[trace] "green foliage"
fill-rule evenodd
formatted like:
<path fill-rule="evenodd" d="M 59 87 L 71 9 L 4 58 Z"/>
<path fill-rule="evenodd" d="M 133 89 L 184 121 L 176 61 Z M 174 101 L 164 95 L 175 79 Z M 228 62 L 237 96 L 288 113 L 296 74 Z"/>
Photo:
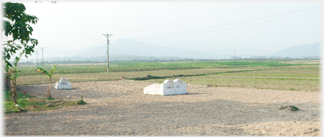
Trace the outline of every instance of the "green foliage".
<path fill-rule="evenodd" d="M 11 80 L 14 80 L 18 78 L 19 72 L 18 70 L 17 72 L 17 66 L 20 59 L 23 53 L 21 53 L 19 57 L 18 55 L 15 59 L 14 64 L 13 66 L 8 60 L 5 60 L 5 62 L 4 66 L 5 70 L 8 75 L 9 76 L 4 76 L 7 78 Z"/>
<path fill-rule="evenodd" d="M 45 98 L 48 100 L 56 100 L 52 97 L 47 97 L 49 98 Z"/>
<path fill-rule="evenodd" d="M 3 53 L 3 58 L 5 61 L 4 67 L 6 72 L 5 77 L 11 80 L 12 84 L 10 88 L 11 88 L 11 96 L 14 102 L 17 103 L 16 83 L 16 79 L 17 79 L 19 75 L 19 71 L 17 71 L 17 65 L 20 60 L 22 55 L 25 54 L 26 59 L 33 51 L 34 47 L 39 43 L 36 39 L 30 38 L 30 35 L 32 35 L 33 29 L 29 23 L 36 24 L 38 19 L 36 16 L 32 16 L 25 13 L 26 9 L 24 5 L 20 3 L 15 3 L 7 2 L 2 4 L 3 8 L 3 32 L 6 37 L 12 38 L 13 39 L 8 41 L 4 42 L 3 47 L 4 52 Z M 17 51 L 23 49 L 21 53 L 14 60 L 14 64 L 8 63 L 12 55 L 16 54 Z M 20 40 L 20 44 L 15 43 L 16 40 Z"/>
<path fill-rule="evenodd" d="M 298 111 L 300 109 L 295 106 L 283 106 L 279 108 L 280 110 L 285 109 L 289 107 L 290 107 L 290 110 L 293 111 Z"/>
<path fill-rule="evenodd" d="M 294 106 L 290 106 L 292 112 L 293 111 L 298 111 L 300 109 Z"/>
<path fill-rule="evenodd" d="M 9 90 L 5 90 L 4 92 L 5 100 L 4 104 L 5 106 L 5 111 L 6 113 L 17 112 L 23 112 L 25 109 L 28 103 L 27 98 L 29 99 L 34 98 L 36 97 L 31 97 L 30 95 L 26 95 L 21 93 L 18 93 L 17 96 L 19 99 L 17 102 L 17 104 L 12 101 L 10 101 L 11 94 L 10 96 Z"/>
<path fill-rule="evenodd" d="M 6 2 L 7 3 L 3 3 L 3 18 L 4 16 L 3 25 L 3 30 L 6 37 L 10 36 L 14 39 L 11 41 L 7 41 L 4 45 L 3 47 L 4 51 L 4 55 L 7 60 L 9 60 L 13 54 L 14 54 L 19 50 L 23 48 L 26 57 L 32 53 L 35 46 L 39 44 L 37 39 L 30 38 L 30 35 L 32 35 L 33 29 L 30 25 L 30 23 L 35 24 L 37 23 L 38 19 L 36 16 L 29 15 L 25 13 L 26 9 L 24 5 L 20 3 L 16 3 Z M 23 47 L 20 45 L 13 42 L 16 40 L 20 40 L 20 42 L 23 46 Z M 32 45 L 28 45 L 29 42 Z"/>
<path fill-rule="evenodd" d="M 86 101 L 81 100 L 77 101 L 77 103 L 78 104 L 83 105 L 88 103 L 84 102 Z"/>
<path fill-rule="evenodd" d="M 39 67 L 35 70 L 37 71 L 45 74 L 49 76 L 50 78 L 51 76 L 47 71 L 42 68 Z"/>
<path fill-rule="evenodd" d="M 51 75 L 53 75 L 56 70 L 56 65 L 53 65 L 51 69 Z"/>
<path fill-rule="evenodd" d="M 4 64 L 5 66 L 4 67 L 6 72 L 5 77 L 11 80 L 10 92 L 12 100 L 16 103 L 17 103 L 16 85 L 16 79 L 17 79 L 19 75 L 19 71 L 17 71 L 17 66 L 20 59 L 23 54 L 23 52 L 19 54 L 21 56 L 17 56 L 15 59 L 14 64 L 13 66 L 8 60 L 5 60 L 5 64 Z"/>
<path fill-rule="evenodd" d="M 39 67 L 35 70 L 37 71 L 45 74 L 49 76 L 50 80 L 49 81 L 48 94 L 47 95 L 50 99 L 51 97 L 50 89 L 52 78 L 52 76 L 56 70 L 56 65 L 52 66 L 52 67 L 50 72 L 52 73 L 49 73 L 45 70 L 42 68 Z"/>
<path fill-rule="evenodd" d="M 288 107 L 286 106 L 282 106 L 278 109 L 283 110 L 281 109 L 286 109 Z"/>
<path fill-rule="evenodd" d="M 38 72 L 39 72 L 43 73 L 47 75 L 51 78 L 52 76 L 55 72 L 57 67 L 55 66 L 57 65 L 53 65 L 51 68 L 51 70 L 49 74 L 45 69 L 39 67 L 35 70 Z"/>
<path fill-rule="evenodd" d="M 35 98 L 33 95 L 33 97 L 27 94 L 26 95 L 18 92 L 17 97 L 21 99 L 26 98 Z M 9 100 L 10 99 L 10 95 L 9 90 L 5 90 L 4 92 L 5 100 Z"/>
<path fill-rule="evenodd" d="M 59 107 L 60 106 L 70 106 L 77 105 L 77 101 L 57 101 L 52 98 L 53 99 L 44 98 L 46 99 L 41 99 L 34 96 L 33 97 L 27 94 L 17 93 L 18 98 L 20 98 L 17 102 L 17 104 L 12 101 L 10 101 L 10 97 L 9 90 L 5 90 L 4 93 L 5 98 L 4 105 L 5 113 L 17 113 L 28 111 L 38 111 L 51 109 L 55 109 Z M 52 107 L 44 107 L 49 103 L 50 103 L 54 106 Z M 32 99 L 36 99 L 38 101 L 31 101 Z"/>
<path fill-rule="evenodd" d="M 211 69 L 218 68 L 222 69 L 229 68 L 239 68 L 262 67 L 272 67 L 289 66 L 293 66 L 304 65 L 302 64 L 289 64 L 274 62 L 260 63 L 256 61 L 242 61 L 238 62 L 220 61 L 210 61 L 208 62 L 167 62 L 163 63 L 157 62 L 138 62 L 116 63 L 110 63 L 110 71 L 113 72 L 120 72 L 141 71 L 145 71 L 168 70 L 175 70 L 198 69 Z M 108 70 L 106 65 L 76 65 L 72 66 L 72 65 L 67 67 L 63 65 L 59 66 L 60 69 L 55 73 L 57 74 L 61 74 L 84 73 L 98 73 L 102 72 L 104 73 Z M 20 75 L 37 75 L 39 74 L 32 70 L 31 69 L 22 67 L 24 73 Z M 50 66 L 44 66 L 46 67 L 44 68 L 48 67 Z"/>

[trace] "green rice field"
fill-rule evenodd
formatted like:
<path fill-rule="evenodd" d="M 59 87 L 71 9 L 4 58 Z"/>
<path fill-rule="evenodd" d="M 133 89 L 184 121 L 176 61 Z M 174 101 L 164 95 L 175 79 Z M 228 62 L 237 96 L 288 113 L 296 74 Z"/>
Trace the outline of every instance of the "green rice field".
<path fill-rule="evenodd" d="M 217 61 L 209 62 L 204 62 L 141 62 L 119 63 L 110 63 L 110 72 L 107 74 L 107 64 L 88 64 L 70 65 L 60 64 L 57 66 L 57 70 L 53 77 L 53 81 L 57 81 L 63 77 L 72 82 L 87 81 L 123 80 L 136 80 L 160 83 L 167 79 L 174 79 L 178 78 L 189 84 L 195 84 L 220 87 L 238 87 L 247 88 L 270 89 L 284 90 L 305 91 L 320 91 L 320 66 L 319 61 L 253 61 Z M 49 78 L 45 75 L 35 71 L 35 66 L 19 66 L 20 75 L 17 81 L 17 85 L 48 83 Z M 45 69 L 50 71 L 50 65 L 46 65 Z"/>

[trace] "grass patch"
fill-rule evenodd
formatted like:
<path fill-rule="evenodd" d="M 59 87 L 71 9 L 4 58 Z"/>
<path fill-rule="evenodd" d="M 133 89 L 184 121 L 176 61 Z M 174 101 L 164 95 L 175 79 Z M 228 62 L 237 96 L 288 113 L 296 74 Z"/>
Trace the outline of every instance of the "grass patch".
<path fill-rule="evenodd" d="M 292 66 L 301 66 L 306 64 L 291 64 L 281 63 L 277 61 L 269 61 L 265 62 L 255 61 L 235 61 L 237 62 L 229 61 L 193 61 L 189 62 L 131 62 L 111 63 L 110 72 L 119 72 L 146 71 L 169 70 L 179 70 L 194 69 L 217 68 L 237 68 L 258 67 L 269 67 Z M 90 65 L 64 65 L 62 64 L 57 66 L 57 70 L 54 74 L 62 74 L 85 73 L 103 73 L 107 71 L 106 65 L 96 65 L 98 66 Z M 20 76 L 41 75 L 34 70 L 34 66 L 30 65 L 31 66 L 20 66 L 19 69 L 21 71 Z M 49 70 L 50 68 L 48 65 L 45 69 Z"/>
<path fill-rule="evenodd" d="M 49 97 L 45 99 L 49 100 L 55 100 L 55 99 L 51 97 Z"/>
<path fill-rule="evenodd" d="M 84 102 L 86 101 L 81 100 L 77 101 L 77 103 L 78 104 L 83 105 L 88 103 Z"/>
<path fill-rule="evenodd" d="M 60 99 L 48 98 L 37 98 L 37 97 L 22 93 L 18 92 L 17 93 L 17 104 L 16 104 L 10 99 L 9 90 L 5 90 L 4 92 L 5 96 L 4 106 L 5 110 L 5 113 L 17 113 L 29 111 L 40 111 L 45 110 L 56 109 L 60 107 L 77 105 L 79 104 L 78 101 L 65 101 Z"/>
<path fill-rule="evenodd" d="M 298 107 L 294 106 L 283 106 L 279 108 L 280 110 L 287 109 L 289 107 L 291 111 L 298 111 L 300 109 Z"/>

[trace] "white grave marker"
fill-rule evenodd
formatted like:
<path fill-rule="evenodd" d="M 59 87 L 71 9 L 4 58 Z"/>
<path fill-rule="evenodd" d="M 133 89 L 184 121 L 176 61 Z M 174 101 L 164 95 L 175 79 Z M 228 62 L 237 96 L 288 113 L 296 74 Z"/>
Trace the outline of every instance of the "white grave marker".
<path fill-rule="evenodd" d="M 159 95 L 171 95 L 184 94 L 188 93 L 186 91 L 186 83 L 184 82 L 180 79 L 176 79 L 173 81 L 169 80 L 165 80 L 162 84 L 153 84 L 148 86 L 144 88 L 144 94 Z"/>
<path fill-rule="evenodd" d="M 55 83 L 54 88 L 57 89 L 61 89 L 59 90 L 64 89 L 72 89 L 69 80 L 68 82 L 65 78 L 61 78 L 60 81 Z"/>

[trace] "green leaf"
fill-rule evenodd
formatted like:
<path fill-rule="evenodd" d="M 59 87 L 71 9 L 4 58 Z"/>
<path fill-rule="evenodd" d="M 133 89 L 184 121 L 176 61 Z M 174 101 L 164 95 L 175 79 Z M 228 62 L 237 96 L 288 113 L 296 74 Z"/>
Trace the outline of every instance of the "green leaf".
<path fill-rule="evenodd" d="M 53 75 L 56 70 L 56 65 L 53 65 L 51 71 L 51 75 Z"/>
<path fill-rule="evenodd" d="M 298 111 L 300 109 L 294 106 L 290 106 L 292 112 L 293 111 Z"/>
<path fill-rule="evenodd" d="M 20 57 L 16 57 L 14 62 L 14 66 L 18 66 L 17 65 L 20 59 Z"/>
<path fill-rule="evenodd" d="M 8 74 L 10 67 L 13 68 L 13 67 L 10 62 L 7 61 L 9 60 L 5 60 L 5 70 Z"/>
<path fill-rule="evenodd" d="M 2 4 L 3 12 L 3 27 L 4 35 L 7 36 L 12 36 L 13 40 L 5 42 L 4 54 L 2 55 L 6 58 L 5 59 L 9 60 L 11 56 L 17 52 L 18 50 L 22 49 L 22 46 L 16 44 L 14 41 L 19 41 L 23 46 L 24 44 L 24 50 L 22 53 L 29 55 L 34 52 L 33 50 L 38 43 L 39 42 L 35 39 L 30 38 L 31 35 L 34 30 L 31 26 L 30 24 L 36 24 L 39 19 L 35 16 L 30 15 L 25 13 L 26 9 L 26 7 L 21 3 L 16 3 L 6 2 Z M 19 61 L 18 59 L 15 63 L 15 67 Z M 27 43 L 31 43 L 32 46 L 28 46 Z"/>
<path fill-rule="evenodd" d="M 12 80 L 11 79 L 9 76 L 5 75 L 5 78 Z"/>
<path fill-rule="evenodd" d="M 5 64 L 5 70 L 8 74 L 9 70 L 9 65 Z"/>
<path fill-rule="evenodd" d="M 15 75 L 17 76 L 15 78 L 17 79 L 19 75 L 19 71 L 16 71 Z"/>
<path fill-rule="evenodd" d="M 11 75 L 11 80 L 14 80 L 15 79 L 15 75 Z"/>
<path fill-rule="evenodd" d="M 42 68 L 38 67 L 36 70 L 36 71 L 46 74 L 50 77 L 51 77 L 51 76 L 47 71 Z"/>

